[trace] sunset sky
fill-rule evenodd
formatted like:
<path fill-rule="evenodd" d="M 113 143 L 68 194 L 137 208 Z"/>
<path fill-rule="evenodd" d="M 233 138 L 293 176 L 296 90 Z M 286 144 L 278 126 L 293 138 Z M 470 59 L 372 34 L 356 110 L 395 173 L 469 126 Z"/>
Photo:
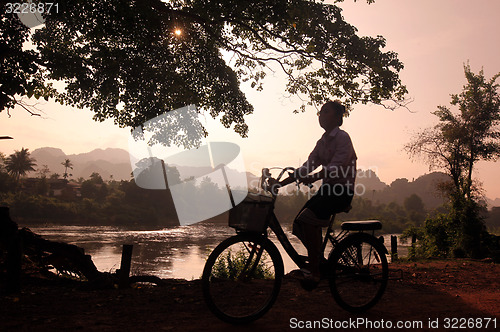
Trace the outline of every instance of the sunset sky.
<path fill-rule="evenodd" d="M 500 45 L 499 41 L 500 23 L 497 17 L 500 12 L 500 2 L 487 0 L 418 0 L 380 0 L 370 5 L 362 1 L 354 2 L 350 0 L 340 4 L 346 21 L 357 27 L 360 35 L 383 35 L 387 41 L 386 50 L 395 51 L 406 66 L 400 75 L 414 101 L 409 105 L 410 111 L 403 109 L 392 111 L 373 105 L 356 105 L 350 117 L 345 120 L 343 128 L 350 134 L 358 156 L 358 168 L 370 168 L 376 171 L 381 180 L 389 184 L 395 179 L 404 177 L 410 180 L 429 172 L 429 167 L 417 161 L 412 162 L 402 148 L 414 133 L 436 124 L 436 117 L 431 114 L 440 105 L 449 105 L 450 94 L 459 93 L 465 83 L 463 65 L 468 62 L 475 73 L 483 67 L 487 80 L 500 71 Z M 312 109 L 302 114 L 292 114 L 293 110 L 301 103 L 299 99 L 284 97 L 285 84 L 284 75 L 277 72 L 267 74 L 263 92 L 257 92 L 245 85 L 241 86 L 256 111 L 246 119 L 250 129 L 248 138 L 243 139 L 229 130 L 225 130 L 218 122 L 208 119 L 209 140 L 231 141 L 240 145 L 247 170 L 259 175 L 261 167 L 284 166 L 297 166 L 305 160 L 322 133 L 317 121 L 316 111 Z M 50 101 L 37 106 L 43 113 L 43 117 L 33 117 L 19 107 L 10 111 L 11 117 L 4 110 L 0 115 L 0 135 L 11 135 L 15 140 L 0 141 L 0 151 L 7 155 L 24 147 L 32 150 L 42 147 L 59 147 L 67 154 L 87 152 L 97 148 L 110 147 L 128 149 L 128 139 L 129 129 L 120 129 L 110 121 L 102 123 L 93 122 L 91 111 L 69 108 Z M 480 163 L 477 173 L 489 198 L 500 198 L 499 163 Z"/>

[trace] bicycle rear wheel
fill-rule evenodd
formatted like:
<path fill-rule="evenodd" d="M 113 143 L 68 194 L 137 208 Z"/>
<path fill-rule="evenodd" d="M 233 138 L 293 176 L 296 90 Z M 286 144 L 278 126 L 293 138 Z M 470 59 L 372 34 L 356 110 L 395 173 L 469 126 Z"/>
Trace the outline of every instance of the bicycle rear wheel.
<path fill-rule="evenodd" d="M 333 270 L 329 280 L 331 292 L 336 302 L 344 309 L 348 311 L 357 313 L 365 311 L 374 306 L 381 298 L 386 288 L 388 280 L 388 265 L 386 255 L 386 251 L 381 242 L 376 238 L 368 234 L 362 233 L 357 233 L 348 237 L 340 243 L 333 251 L 329 260 Z"/>
<path fill-rule="evenodd" d="M 205 265 L 202 278 L 203 292 L 205 300 L 210 309 L 216 316 L 224 321 L 234 324 L 241 324 L 253 321 L 264 315 L 273 305 L 278 295 L 284 272 L 283 264 L 280 253 L 276 247 L 269 239 L 257 234 L 240 234 L 227 239 L 218 245 L 210 255 Z"/>

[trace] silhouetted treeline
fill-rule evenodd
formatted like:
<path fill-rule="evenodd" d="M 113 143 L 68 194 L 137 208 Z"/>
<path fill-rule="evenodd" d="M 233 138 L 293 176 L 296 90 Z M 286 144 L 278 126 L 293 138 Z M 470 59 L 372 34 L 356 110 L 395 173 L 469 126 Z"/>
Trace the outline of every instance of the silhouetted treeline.
<path fill-rule="evenodd" d="M 104 182 L 99 174 L 93 173 L 90 178 L 79 182 L 79 194 L 75 195 L 74 188 L 63 188 L 56 197 L 53 192 L 40 191 L 28 192 L 12 186 L 4 186 L 0 188 L 0 205 L 9 206 L 13 217 L 26 224 L 36 224 L 45 223 L 70 225 L 74 224 L 149 227 L 159 228 L 178 224 L 173 202 L 169 190 L 149 190 L 138 187 L 133 180 Z M 377 219 L 383 222 L 383 231 L 389 233 L 400 233 L 409 227 L 422 225 L 426 217 L 445 211 L 443 207 L 430 209 L 426 206 L 422 197 L 413 192 L 404 197 L 398 197 L 398 201 L 386 203 L 370 199 L 370 195 L 356 196 L 353 201 L 353 208 L 348 214 L 342 213 L 337 216 L 338 224 L 342 221 Z M 290 226 L 294 218 L 309 197 L 307 192 L 295 190 L 278 197 L 275 212 L 284 226 Z M 500 229 L 500 208 L 495 208 L 486 215 L 486 225 L 493 231 Z M 215 194 L 219 194 L 227 188 L 220 188 L 215 184 L 207 185 L 208 178 L 201 182 L 204 190 L 212 190 Z M 374 197 L 390 196 L 391 189 L 398 189 L 394 183 L 389 188 L 373 193 Z M 228 219 L 222 216 L 210 221 L 224 224 Z M 43 187 L 43 182 L 36 184 Z"/>
<path fill-rule="evenodd" d="M 358 196 L 355 196 L 352 203 L 352 208 L 349 213 L 342 213 L 336 216 L 337 222 L 335 223 L 339 226 L 342 221 L 355 220 L 367 220 L 376 219 L 382 221 L 383 225 L 383 231 L 389 233 L 400 233 L 409 226 L 413 225 L 417 226 L 422 224 L 429 212 L 425 208 L 421 198 L 417 194 L 413 194 L 403 199 L 403 205 L 394 202 L 387 204 L 375 204 L 370 199 Z M 275 212 L 283 225 L 291 225 L 294 218 L 307 200 L 309 196 L 305 193 L 296 191 L 287 196 L 279 196 L 277 200 Z"/>
<path fill-rule="evenodd" d="M 82 182 L 78 195 L 68 189 L 55 196 L 51 194 L 28 193 L 20 189 L 3 191 L 0 195 L 0 205 L 9 206 L 13 217 L 31 224 L 41 223 L 70 224 L 135 226 L 154 226 L 161 227 L 178 224 L 173 203 L 168 190 L 146 190 L 135 185 L 134 180 L 126 181 L 116 181 L 104 182 L 98 173 L 94 173 L 91 178 Z"/>

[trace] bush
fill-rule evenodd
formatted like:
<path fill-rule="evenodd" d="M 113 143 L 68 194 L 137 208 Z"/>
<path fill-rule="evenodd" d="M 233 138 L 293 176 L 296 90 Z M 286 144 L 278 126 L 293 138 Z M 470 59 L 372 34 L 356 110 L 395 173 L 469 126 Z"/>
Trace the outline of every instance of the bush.
<path fill-rule="evenodd" d="M 419 241 L 417 247 L 412 254 L 417 258 L 446 257 L 455 257 L 459 258 L 466 257 L 477 258 L 490 255 L 495 249 L 492 245 L 491 237 L 486 230 L 481 212 L 482 206 L 471 199 L 457 199 L 452 203 L 452 207 L 448 213 L 443 213 L 436 216 L 427 218 L 423 226 L 410 228 L 403 233 L 404 238 L 416 234 Z"/>

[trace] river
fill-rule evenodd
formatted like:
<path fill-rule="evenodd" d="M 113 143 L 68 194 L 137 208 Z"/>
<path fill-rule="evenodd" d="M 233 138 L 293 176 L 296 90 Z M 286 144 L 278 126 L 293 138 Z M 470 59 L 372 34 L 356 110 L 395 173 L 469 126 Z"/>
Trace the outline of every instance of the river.
<path fill-rule="evenodd" d="M 112 272 L 120 267 L 122 244 L 134 244 L 131 269 L 131 275 L 147 274 L 165 278 L 197 279 L 201 277 L 204 264 L 211 250 L 224 239 L 235 234 L 234 230 L 226 226 L 220 225 L 198 223 L 190 226 L 180 226 L 156 230 L 130 230 L 118 227 L 100 226 L 63 226 L 57 225 L 30 227 L 31 230 L 49 240 L 64 242 L 76 245 L 85 249 L 85 254 L 90 254 L 99 271 L 106 272 Z M 295 264 L 291 261 L 275 238 L 270 236 L 281 251 L 285 267 L 285 273 L 295 268 Z M 290 234 L 290 229 L 285 229 L 290 241 L 301 254 L 306 254 L 305 250 L 296 237 Z M 407 244 L 398 244 L 399 255 L 404 256 L 407 252 Z M 390 250 L 390 234 L 384 235 L 386 245 Z"/>

